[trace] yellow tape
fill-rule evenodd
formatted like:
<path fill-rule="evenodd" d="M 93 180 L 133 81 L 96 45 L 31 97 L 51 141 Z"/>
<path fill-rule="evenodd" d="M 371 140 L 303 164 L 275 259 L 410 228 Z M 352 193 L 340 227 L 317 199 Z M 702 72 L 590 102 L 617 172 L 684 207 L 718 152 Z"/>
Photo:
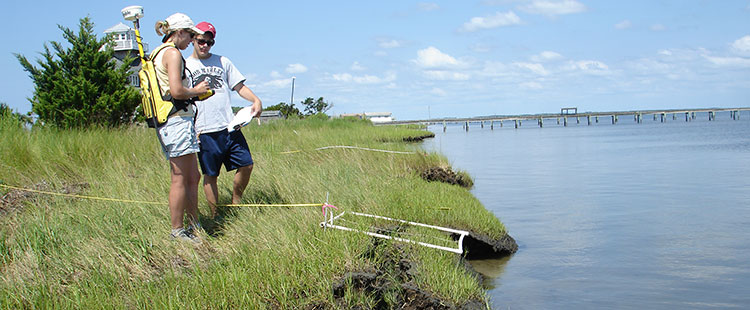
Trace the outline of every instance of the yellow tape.
<path fill-rule="evenodd" d="M 380 152 L 398 154 L 405 154 L 409 155 L 418 154 L 414 152 L 394 151 L 388 150 L 368 148 L 355 146 L 333 145 L 335 146 L 329 146 L 321 147 L 311 150 L 314 151 L 320 151 L 328 149 L 341 148 L 348 149 L 352 149 L 368 151 Z M 288 151 L 280 152 L 280 154 L 291 154 L 296 153 L 303 152 L 303 150 L 292 150 Z"/>
<path fill-rule="evenodd" d="M 70 194 L 60 193 L 45 191 L 24 188 L 0 184 L 0 187 L 3 187 L 18 190 L 37 193 L 50 195 L 70 197 L 75 198 L 88 199 L 109 201 L 120 202 L 135 203 L 160 205 L 165 203 L 142 201 L 122 199 L 108 198 L 90 196 Z"/>
<path fill-rule="evenodd" d="M 143 201 L 122 199 L 100 197 L 80 195 L 60 193 L 45 191 L 24 188 L 2 184 L 0 184 L 0 187 L 35 193 L 75 198 L 99 200 L 116 202 L 135 203 L 157 205 L 166 205 L 167 203 Z M 220 205 L 218 206 L 235 207 L 320 207 L 324 205 L 323 203 L 316 203 L 312 204 L 234 204 Z"/>
<path fill-rule="evenodd" d="M 321 203 L 315 203 L 311 204 L 234 204 L 220 205 L 218 206 L 235 207 L 321 207 L 325 204 Z"/>

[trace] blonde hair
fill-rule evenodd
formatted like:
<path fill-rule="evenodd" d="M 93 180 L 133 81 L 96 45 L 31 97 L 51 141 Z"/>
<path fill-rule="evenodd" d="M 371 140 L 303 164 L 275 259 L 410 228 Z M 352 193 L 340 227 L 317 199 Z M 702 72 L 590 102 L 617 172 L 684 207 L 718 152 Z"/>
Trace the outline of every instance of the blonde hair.
<path fill-rule="evenodd" d="M 167 21 L 163 20 L 161 21 L 157 21 L 155 25 L 155 30 L 158 35 L 163 36 L 161 35 L 166 35 L 170 33 L 169 29 L 169 25 Z"/>

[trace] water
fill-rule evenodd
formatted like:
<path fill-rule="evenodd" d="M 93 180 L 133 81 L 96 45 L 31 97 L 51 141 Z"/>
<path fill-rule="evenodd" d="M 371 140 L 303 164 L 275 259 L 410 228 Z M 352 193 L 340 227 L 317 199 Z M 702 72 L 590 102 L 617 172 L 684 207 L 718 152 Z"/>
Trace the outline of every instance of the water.
<path fill-rule="evenodd" d="M 662 123 L 645 117 L 640 125 L 623 116 L 615 126 L 609 120 L 587 126 L 584 118 L 578 125 L 573 117 L 566 128 L 547 120 L 541 129 L 533 122 L 525 122 L 520 129 L 496 124 L 494 130 L 473 123 L 468 133 L 459 125 L 449 127 L 444 134 L 442 126 L 430 126 L 437 136 L 424 142 L 424 148 L 446 154 L 455 169 L 468 171 L 474 178 L 473 194 L 504 223 L 519 245 L 519 251 L 509 258 L 474 262 L 475 268 L 491 278 L 487 285 L 493 309 L 750 309 L 750 142 L 750 115 L 742 114 L 740 120 L 732 120 L 728 113 L 717 113 L 715 121 L 709 122 L 705 113 L 689 123 L 682 117 Z"/>

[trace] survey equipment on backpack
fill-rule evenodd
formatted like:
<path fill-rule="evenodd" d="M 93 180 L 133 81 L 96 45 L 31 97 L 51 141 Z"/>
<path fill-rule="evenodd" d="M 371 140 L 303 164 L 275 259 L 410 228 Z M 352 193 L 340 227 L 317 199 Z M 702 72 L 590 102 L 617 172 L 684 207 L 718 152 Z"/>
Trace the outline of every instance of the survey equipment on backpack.
<path fill-rule="evenodd" d="M 186 100 L 178 100 L 173 98 L 169 95 L 163 96 L 157 79 L 155 67 L 153 60 L 163 47 L 156 50 L 149 56 L 146 55 L 143 49 L 142 39 L 139 30 L 139 19 L 143 17 L 143 7 L 139 6 L 129 6 L 120 10 L 125 19 L 134 23 L 135 36 L 139 52 L 141 67 L 139 71 L 139 75 L 142 100 L 142 106 L 148 127 L 158 127 L 166 123 L 168 117 L 182 109 L 186 109 L 188 105 L 192 104 L 196 101 L 204 100 L 213 95 L 213 89 L 205 94 Z"/>

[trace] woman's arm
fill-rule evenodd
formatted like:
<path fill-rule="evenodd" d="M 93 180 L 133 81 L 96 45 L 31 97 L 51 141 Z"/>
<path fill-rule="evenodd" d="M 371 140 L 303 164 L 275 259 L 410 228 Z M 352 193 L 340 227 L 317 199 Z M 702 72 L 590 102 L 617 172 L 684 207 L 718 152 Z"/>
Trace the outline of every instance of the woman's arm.
<path fill-rule="evenodd" d="M 192 88 L 185 88 L 182 83 L 183 66 L 183 59 L 178 49 L 174 48 L 169 48 L 164 51 L 165 54 L 161 60 L 167 69 L 169 79 L 170 93 L 174 99 L 186 100 L 205 93 L 209 91 L 208 83 L 205 81 L 200 82 L 199 84 Z"/>

